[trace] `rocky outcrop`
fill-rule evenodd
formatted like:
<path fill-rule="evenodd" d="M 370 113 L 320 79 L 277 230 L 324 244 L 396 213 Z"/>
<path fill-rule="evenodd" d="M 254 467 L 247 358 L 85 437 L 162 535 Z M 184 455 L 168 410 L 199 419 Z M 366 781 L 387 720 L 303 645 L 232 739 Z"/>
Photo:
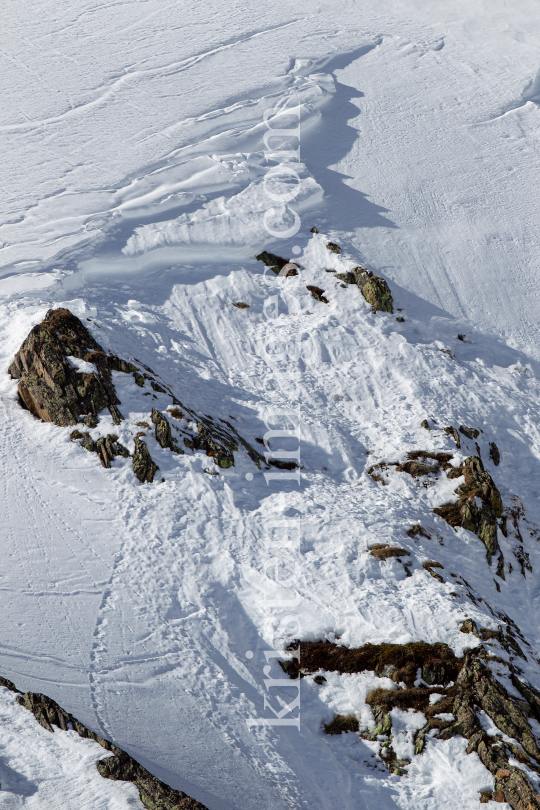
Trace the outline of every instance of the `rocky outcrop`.
<path fill-rule="evenodd" d="M 499 549 L 497 538 L 497 518 L 501 516 L 503 511 L 503 505 L 499 491 L 489 473 L 485 471 L 481 459 L 477 456 L 469 456 L 458 470 L 465 478 L 465 483 L 459 486 L 456 491 L 459 496 L 458 502 L 436 507 L 433 511 L 453 526 L 460 526 L 473 532 L 481 539 L 485 546 L 488 563 L 491 564 L 492 557 Z M 481 500 L 481 506 L 477 505 L 477 499 Z"/>
<path fill-rule="evenodd" d="M 459 450 L 461 447 L 461 442 L 459 434 L 456 428 L 452 426 L 444 427 L 444 432 L 448 435 L 452 436 L 456 444 L 456 446 Z"/>
<path fill-rule="evenodd" d="M 213 457 L 215 463 L 222 468 L 228 468 L 234 464 L 233 451 L 238 451 L 238 445 L 224 434 L 219 435 L 220 441 L 216 441 L 216 436 L 210 433 L 207 426 L 198 422 L 197 427 L 198 432 L 197 436 L 190 440 L 184 439 L 186 446 L 204 451 L 207 456 Z"/>
<path fill-rule="evenodd" d="M 290 277 L 298 275 L 299 266 L 295 263 L 271 253 L 264 251 L 255 258 L 259 261 L 261 261 L 265 264 L 277 275 L 283 277 Z"/>
<path fill-rule="evenodd" d="M 45 320 L 33 328 L 19 349 L 9 369 L 12 378 L 19 380 L 18 391 L 20 404 L 42 420 L 61 426 L 74 425 L 81 421 L 91 428 L 97 424 L 97 416 L 103 409 L 108 409 L 115 423 L 119 424 L 123 417 L 116 406 L 120 403 L 113 385 L 107 355 L 78 318 L 66 309 L 48 310 Z"/>
<path fill-rule="evenodd" d="M 9 369 L 12 378 L 17 379 L 20 404 L 42 420 L 61 426 L 83 425 L 88 428 L 97 428 L 101 411 L 108 410 L 116 424 L 125 421 L 117 406 L 121 404 L 113 380 L 113 371 L 131 375 L 143 396 L 167 395 L 173 404 L 171 416 L 187 421 L 187 426 L 174 426 L 175 437 L 167 417 L 154 407 L 150 417 L 155 427 L 155 437 L 160 446 L 182 455 L 179 439 L 183 436 L 185 446 L 193 450 L 204 450 L 221 469 L 234 465 L 234 453 L 242 445 L 259 469 L 265 458 L 242 438 L 229 422 L 222 420 L 217 422 L 207 415 L 201 417 L 180 402 L 166 383 L 158 380 L 150 368 L 136 361 L 137 365 L 103 350 L 83 323 L 67 309 L 49 310 L 43 322 L 34 327 L 19 349 Z M 89 432 L 74 429 L 70 437 L 86 450 L 96 453 L 104 467 L 109 468 L 115 456 L 129 457 L 129 453 L 114 433 L 92 438 Z M 152 482 L 157 468 L 140 433 L 135 439 L 133 462 L 134 473 L 140 482 Z M 141 411 L 148 409 L 148 400 L 141 400 Z M 152 391 L 144 390 L 148 383 Z"/>
<path fill-rule="evenodd" d="M 324 295 L 324 290 L 320 288 L 313 285 L 307 285 L 308 292 L 309 290 L 313 298 L 318 301 L 328 304 L 328 299 Z"/>
<path fill-rule="evenodd" d="M 73 730 L 81 737 L 96 742 L 113 755 L 96 762 L 97 769 L 102 777 L 114 780 L 128 781 L 134 783 L 138 789 L 142 804 L 149 810 L 208 810 L 205 806 L 181 791 L 175 790 L 154 776 L 123 750 L 86 727 L 70 714 L 63 709 L 52 699 L 42 694 L 29 692 L 23 694 L 8 680 L 0 677 L 0 685 L 18 693 L 17 702 L 32 713 L 41 726 L 53 734 L 53 726 L 65 731 Z"/>
<path fill-rule="evenodd" d="M 135 451 L 133 457 L 133 471 L 138 480 L 142 483 L 153 483 L 155 473 L 160 469 L 153 461 L 147 447 L 146 443 L 136 436 L 135 441 Z"/>
<path fill-rule="evenodd" d="M 114 434 L 109 434 L 94 441 L 88 432 L 81 433 L 79 430 L 74 430 L 70 435 L 71 441 L 76 441 L 80 446 L 91 452 L 97 452 L 103 467 L 110 468 L 112 459 L 117 456 L 130 457 L 129 451 L 118 441 L 118 436 Z"/>
<path fill-rule="evenodd" d="M 178 446 L 177 442 L 173 439 L 170 425 L 166 417 L 161 412 L 154 408 L 152 409 L 151 418 L 152 422 L 155 426 L 155 438 L 162 448 L 167 448 L 182 455 L 184 451 Z"/>
<path fill-rule="evenodd" d="M 462 475 L 461 471 L 449 464 L 453 457 L 452 454 L 442 452 L 438 453 L 418 450 L 407 453 L 407 460 L 402 462 L 382 462 L 369 468 L 367 472 L 373 480 L 377 481 L 385 485 L 388 483 L 381 474 L 390 468 L 395 468 L 396 472 L 404 472 L 410 475 L 414 478 L 418 478 L 428 475 L 438 475 L 442 470 L 446 471 L 449 477 L 454 477 Z"/>
<path fill-rule="evenodd" d="M 365 268 L 359 266 L 343 274 L 336 274 L 336 278 L 350 284 L 358 286 L 367 302 L 372 305 L 372 312 L 383 311 L 393 314 L 393 301 L 390 289 L 386 281 Z"/>
<path fill-rule="evenodd" d="M 392 708 L 421 711 L 427 722 L 414 736 L 414 754 L 421 754 L 431 735 L 443 740 L 459 735 L 469 740 L 467 753 L 475 752 L 495 779 L 495 790 L 482 792 L 481 803 L 493 800 L 508 803 L 513 810 L 540 810 L 540 797 L 525 771 L 509 762 L 515 760 L 540 774 L 540 751 L 527 717 L 540 718 L 540 693 L 515 675 L 511 675 L 512 682 L 524 700 L 511 697 L 502 683 L 497 680 L 486 662 L 490 658 L 482 645 L 467 651 L 463 659 L 458 659 L 447 645 L 426 643 L 365 645 L 357 649 L 344 648 L 330 642 L 295 642 L 288 647 L 294 654 L 294 659 L 282 662 L 282 669 L 294 679 L 320 670 L 344 673 L 374 671 L 379 677 L 388 677 L 397 683 L 405 682 L 405 689 L 374 688 L 365 701 L 372 711 L 375 727 L 368 731 L 361 731 L 357 716 L 338 715 L 323 728 L 326 734 L 356 732 L 366 739 L 380 742 L 380 760 L 396 775 L 405 774 L 409 760 L 398 760 L 392 746 Z M 501 631 L 479 630 L 471 619 L 460 628 L 465 632 L 473 632 L 480 639 L 498 636 L 505 647 L 511 627 L 505 637 Z M 501 733 L 494 736 L 484 732 L 478 714 L 479 710 L 485 712 Z M 431 695 L 437 695 L 439 700 L 432 705 Z M 318 674 L 319 682 L 324 682 L 324 676 Z"/>

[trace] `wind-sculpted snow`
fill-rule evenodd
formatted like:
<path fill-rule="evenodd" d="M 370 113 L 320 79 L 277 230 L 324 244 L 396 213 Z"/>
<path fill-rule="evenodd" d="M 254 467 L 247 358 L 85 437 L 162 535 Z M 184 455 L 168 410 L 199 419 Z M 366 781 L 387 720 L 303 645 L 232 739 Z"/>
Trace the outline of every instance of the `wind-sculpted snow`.
<path fill-rule="evenodd" d="M 499 690 L 523 714 L 540 687 L 538 618 L 540 431 L 535 223 L 537 219 L 537 9 L 529 0 L 510 11 L 501 3 L 407 4 L 394 9 L 369 4 L 254 8 L 169 6 L 151 3 L 58 9 L 25 32 L 24 67 L 11 62 L 5 112 L 5 216 L 0 228 L 0 437 L 2 526 L 0 673 L 27 691 L 48 695 L 89 729 L 124 749 L 153 775 L 212 809 L 479 810 L 481 795 L 517 803 L 499 771 L 519 768 L 537 792 L 540 782 L 519 741 L 493 720 L 485 694 Z M 59 307 L 79 317 L 102 349 L 165 382 L 181 404 L 123 371 L 111 370 L 123 421 L 101 412 L 99 426 L 78 437 L 21 409 L 8 367 L 31 329 Z M 56 776 L 68 803 L 90 790 L 87 807 L 138 806 L 135 788 L 103 781 L 95 770 L 96 751 L 82 755 L 69 735 L 49 735 L 8 698 L 3 704 L 2 791 L 13 804 L 57 809 Z M 324 642 L 352 652 L 370 645 L 442 645 L 465 665 L 460 683 L 398 684 L 387 669 L 314 672 L 291 680 L 277 662 L 293 659 L 292 643 Z M 228 425 L 268 462 L 259 469 L 241 448 L 230 467 L 213 464 L 204 438 L 182 404 L 202 418 Z M 139 479 L 128 458 L 106 453 L 109 467 L 82 447 L 113 437 L 132 454 L 145 443 L 156 474 L 142 450 Z M 63 354 L 68 375 L 95 374 L 85 353 Z M 518 729 L 532 752 L 540 727 L 532 709 Z M 172 452 L 177 426 L 190 433 L 191 452 Z M 297 127 L 301 134 L 268 140 L 269 127 Z M 271 169 L 300 148 L 286 160 L 296 173 L 273 180 Z M 284 261 L 282 275 L 255 258 L 264 254 Z M 384 766 L 390 741 L 398 773 Z M 504 768 L 492 751 L 498 733 Z M 425 704 L 405 704 L 418 689 Z M 351 732 L 325 735 L 324 726 Z M 40 765 L 35 777 L 28 750 Z M 296 196 L 286 208 L 277 197 Z"/>

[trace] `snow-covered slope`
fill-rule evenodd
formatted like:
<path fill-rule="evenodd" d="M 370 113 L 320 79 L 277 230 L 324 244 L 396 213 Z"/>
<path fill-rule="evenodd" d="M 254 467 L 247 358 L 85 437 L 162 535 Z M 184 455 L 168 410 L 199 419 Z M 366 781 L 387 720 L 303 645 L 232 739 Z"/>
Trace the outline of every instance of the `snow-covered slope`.
<path fill-rule="evenodd" d="M 240 452 L 234 467 L 208 476 L 210 460 L 201 453 L 174 456 L 146 438 L 165 481 L 139 485 L 127 459 L 116 459 L 110 471 L 69 439 L 69 430 L 36 421 L 17 402 L 15 381 L 1 373 L 2 538 L 0 672 L 22 688 L 48 694 L 93 730 L 118 744 L 164 781 L 216 810 L 238 808 L 475 808 L 494 780 L 462 738 L 430 740 L 402 777 L 388 773 L 375 756 L 379 745 L 352 734 L 329 737 L 321 729 L 336 714 L 355 714 L 367 726 L 374 725 L 364 697 L 379 680 L 373 675 L 328 673 L 323 686 L 303 677 L 289 726 L 261 725 L 296 696 L 296 686 L 269 687 L 268 678 L 284 678 L 272 655 L 293 640 L 328 639 L 353 648 L 369 643 L 446 642 L 459 657 L 479 639 L 459 629 L 466 618 L 494 631 L 513 620 L 524 637 L 523 678 L 540 687 L 538 622 L 540 410 L 535 265 L 538 107 L 536 93 L 538 10 L 532 2 L 508 11 L 502 3 L 414 4 L 337 4 L 330 9 L 269 7 L 256 21 L 246 4 L 206 18 L 154 1 L 147 5 L 91 6 L 63 19 L 35 14 L 34 50 L 25 50 L 23 82 L 20 32 L 12 20 L 12 104 L 4 109 L 6 217 L 0 228 L 0 369 L 6 370 L 31 327 L 52 307 L 65 307 L 81 318 L 104 349 L 149 366 L 195 411 L 231 421 L 250 444 L 266 435 L 270 450 L 298 454 L 300 473 L 259 470 Z M 390 466 L 374 481 L 380 463 L 403 462 L 411 451 L 451 454 L 454 467 L 478 452 L 501 493 L 509 529 L 490 568 L 481 539 L 464 528 L 453 529 L 432 510 L 458 498 L 446 472 L 416 479 Z M 265 116 L 271 126 L 302 123 L 297 178 L 269 179 Z M 388 280 L 396 312 L 372 312 L 358 289 L 334 278 L 361 263 Z M 35 722 L 3 695 L 2 763 L 19 773 L 20 735 Z M 253 258 L 264 246 L 300 264 L 299 275 L 280 279 Z M 124 417 L 122 440 L 131 451 L 137 423 L 150 415 L 131 406 L 130 390 L 119 389 Z M 405 759 L 421 717 L 394 716 L 395 747 Z M 268 233 L 292 226 L 294 215 L 273 199 L 294 190 L 301 229 L 279 242 Z M 409 566 L 397 559 L 379 560 L 368 551 L 377 542 L 407 550 Z M 461 449 L 443 428 L 462 425 L 482 431 L 475 440 L 460 434 Z M 36 776 L 38 807 L 58 806 Z M 501 680 L 508 688 L 505 649 L 496 646 Z M 39 759 L 44 731 L 36 724 L 32 752 Z M 124 787 L 126 806 L 137 806 L 136 791 Z M 322 288 L 328 304 L 315 299 L 306 285 Z M 489 458 L 492 441 L 501 451 L 497 468 Z M 422 566 L 437 561 L 442 582 Z M 341 245 L 339 256 L 325 248 L 329 239 Z M 117 787 L 105 782 L 103 805 Z"/>

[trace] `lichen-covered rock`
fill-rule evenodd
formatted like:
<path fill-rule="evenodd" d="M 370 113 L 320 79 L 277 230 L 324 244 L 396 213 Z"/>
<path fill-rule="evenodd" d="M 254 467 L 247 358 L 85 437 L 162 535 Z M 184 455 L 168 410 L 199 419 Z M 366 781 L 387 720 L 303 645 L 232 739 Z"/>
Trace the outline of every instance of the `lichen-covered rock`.
<path fill-rule="evenodd" d="M 459 469 L 459 473 L 464 475 L 466 481 L 457 488 L 456 492 L 460 496 L 457 504 L 446 504 L 433 510 L 452 526 L 460 526 L 474 533 L 481 539 L 485 546 L 487 559 L 490 565 L 493 556 L 499 549 L 497 537 L 497 523 L 496 518 L 501 516 L 503 509 L 502 499 L 499 491 L 489 473 L 485 471 L 481 459 L 477 456 L 469 456 Z M 477 506 L 477 498 L 482 502 L 481 506 Z"/>
<path fill-rule="evenodd" d="M 159 468 L 153 461 L 148 450 L 146 443 L 136 436 L 135 441 L 135 451 L 133 457 L 133 471 L 138 480 L 142 483 L 152 483 L 156 472 Z"/>
<path fill-rule="evenodd" d="M 476 456 L 470 456 L 463 462 L 463 472 L 465 476 L 465 484 L 457 490 L 466 494 L 468 498 L 479 497 L 492 511 L 496 517 L 501 517 L 503 510 L 502 499 L 498 489 L 494 483 L 489 473 L 484 470 L 483 464 L 480 458 Z"/>
<path fill-rule="evenodd" d="M 117 425 L 123 418 L 116 406 L 120 403 L 113 385 L 107 355 L 79 319 L 66 309 L 48 310 L 44 320 L 33 328 L 19 349 L 9 369 L 12 378 L 19 380 L 18 392 L 21 405 L 45 422 L 52 422 L 60 426 L 74 425 L 88 417 L 93 424 L 99 412 L 107 408 Z M 68 357 L 73 357 L 92 364 L 96 370 L 89 373 L 78 371 Z"/>
<path fill-rule="evenodd" d="M 344 281 L 349 284 L 354 284 L 358 286 L 367 302 L 371 304 L 373 312 L 382 311 L 393 313 L 393 301 L 391 292 L 386 281 L 361 266 L 358 266 L 343 274 L 336 274 L 336 278 Z"/>
<path fill-rule="evenodd" d="M 80 446 L 89 451 L 97 453 L 103 466 L 110 469 L 112 459 L 117 456 L 129 457 L 129 451 L 118 441 L 118 437 L 114 434 L 109 434 L 105 437 L 101 437 L 94 442 L 89 433 L 87 432 L 82 433 L 75 429 L 70 435 L 71 440 L 77 442 Z"/>
<path fill-rule="evenodd" d="M 151 417 L 152 421 L 155 426 L 155 437 L 162 448 L 168 448 L 174 452 L 181 454 L 183 454 L 183 450 L 179 447 L 173 438 L 170 425 L 166 417 L 161 412 L 154 408 L 153 407 Z"/>
<path fill-rule="evenodd" d="M 380 311 L 384 311 L 393 314 L 393 301 L 390 289 L 385 279 L 372 275 L 361 288 L 362 293 L 367 302 L 371 304 L 373 313 Z"/>
<path fill-rule="evenodd" d="M 110 468 L 112 459 L 117 456 L 129 457 L 129 451 L 118 441 L 118 437 L 114 434 L 109 434 L 105 437 L 99 438 L 94 444 L 94 451 L 98 453 L 102 464 L 106 468 Z"/>
<path fill-rule="evenodd" d="M 207 426 L 200 422 L 197 424 L 198 434 L 192 441 L 192 446 L 196 449 L 204 451 L 207 456 L 213 457 L 215 465 L 225 469 L 234 465 L 234 459 L 233 452 L 238 450 L 237 444 L 227 440 L 221 435 L 222 443 L 217 441 L 216 432 L 212 435 Z"/>

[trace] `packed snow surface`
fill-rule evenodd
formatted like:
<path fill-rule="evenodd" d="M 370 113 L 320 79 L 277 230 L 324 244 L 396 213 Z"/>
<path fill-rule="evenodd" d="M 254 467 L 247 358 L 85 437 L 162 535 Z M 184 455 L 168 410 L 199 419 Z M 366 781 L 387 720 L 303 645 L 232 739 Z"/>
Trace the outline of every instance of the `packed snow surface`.
<path fill-rule="evenodd" d="M 366 729 L 374 723 L 364 698 L 379 679 L 371 673 L 268 687 L 283 675 L 272 654 L 296 638 L 337 640 L 348 647 L 387 641 L 446 641 L 459 656 L 477 640 L 458 629 L 465 617 L 496 630 L 503 612 L 514 620 L 530 645 L 527 678 L 540 687 L 532 656 L 540 653 L 539 590 L 540 381 L 538 190 L 540 14 L 536 3 L 437 2 L 297 4 L 173 4 L 152 0 L 144 3 L 34 5 L 26 16 L 10 1 L 3 6 L 2 217 L 0 228 L 0 450 L 1 456 L 0 673 L 21 688 L 46 693 L 88 726 L 125 749 L 160 778 L 216 810 L 479 808 L 479 791 L 493 789 L 493 779 L 461 738 L 429 742 L 402 778 L 389 774 L 376 757 L 377 745 L 351 733 L 329 738 L 320 730 L 336 713 L 355 714 Z M 203 453 L 175 456 L 146 436 L 160 473 L 154 485 L 138 485 L 128 459 L 116 459 L 111 470 L 69 440 L 69 430 L 36 421 L 17 402 L 16 383 L 4 372 L 29 331 L 52 306 L 77 314 L 105 349 L 148 365 L 195 411 L 231 421 L 250 444 L 266 436 L 271 453 L 281 449 L 300 461 L 299 473 L 269 477 L 239 451 L 233 468 L 218 471 Z M 94 743 L 43 730 L 4 690 L 0 696 L 0 795 L 14 807 L 140 807 L 135 787 L 99 778 Z M 532 572 L 521 572 L 515 535 L 499 536 L 507 579 L 496 581 L 479 538 L 463 529 L 453 530 L 431 510 L 452 499 L 458 481 L 390 472 L 384 486 L 366 473 L 379 462 L 402 461 L 410 450 L 452 453 L 454 466 L 478 449 L 463 435 L 461 451 L 443 429 L 448 425 L 476 427 L 478 447 L 507 507 L 516 508 Z M 159 392 L 143 412 L 133 379 L 115 374 L 125 422 L 116 427 L 105 415 L 93 435 L 115 432 L 131 451 L 138 423 L 172 402 Z M 387 279 L 396 312 L 373 314 L 356 286 L 342 286 L 334 277 L 361 263 Z M 409 757 L 420 714 L 394 710 L 395 751 Z M 265 247 L 301 265 L 297 277 L 278 278 L 253 257 Z M 383 541 L 410 551 L 410 577 L 399 559 L 376 560 L 367 549 Z M 286 146 L 294 172 L 278 173 L 272 153 Z M 443 584 L 421 567 L 429 559 L 442 563 Z M 323 288 L 328 304 L 314 299 L 305 285 Z M 498 468 L 489 460 L 490 441 L 502 451 Z M 430 538 L 406 534 L 418 522 L 429 530 Z M 299 126 L 299 139 L 273 133 Z M 69 358 L 80 371 L 91 373 L 90 363 Z M 260 725 L 280 715 L 292 725 Z M 340 256 L 326 249 L 329 239 L 342 247 Z"/>

